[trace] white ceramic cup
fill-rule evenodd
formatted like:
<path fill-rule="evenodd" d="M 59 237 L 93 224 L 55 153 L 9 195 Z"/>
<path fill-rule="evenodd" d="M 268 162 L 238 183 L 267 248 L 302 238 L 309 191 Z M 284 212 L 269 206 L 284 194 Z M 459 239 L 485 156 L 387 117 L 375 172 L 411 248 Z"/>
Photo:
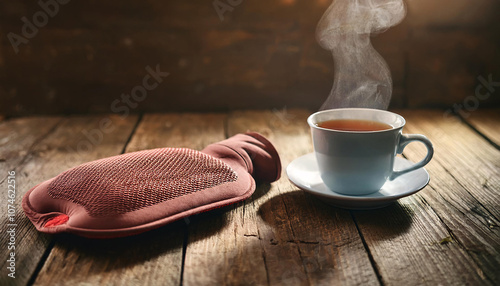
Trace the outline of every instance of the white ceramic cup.
<path fill-rule="evenodd" d="M 412 135 L 402 134 L 402 130 L 405 124 L 405 119 L 400 115 L 383 110 L 360 108 L 344 108 L 320 111 L 310 115 L 307 121 L 311 129 L 315 154 L 323 182 L 334 192 L 350 195 L 364 195 L 378 191 L 384 185 L 386 181 L 394 179 L 398 176 L 423 167 L 430 161 L 433 155 L 433 145 L 424 135 L 410 134 Z M 342 119 L 367 120 L 380 122 L 390 125 L 391 129 L 376 131 L 340 131 L 318 127 L 318 123 L 331 120 L 340 120 Z M 423 160 L 403 170 L 393 170 L 395 156 L 402 153 L 405 146 L 413 141 L 421 141 L 427 148 L 427 154 Z"/>

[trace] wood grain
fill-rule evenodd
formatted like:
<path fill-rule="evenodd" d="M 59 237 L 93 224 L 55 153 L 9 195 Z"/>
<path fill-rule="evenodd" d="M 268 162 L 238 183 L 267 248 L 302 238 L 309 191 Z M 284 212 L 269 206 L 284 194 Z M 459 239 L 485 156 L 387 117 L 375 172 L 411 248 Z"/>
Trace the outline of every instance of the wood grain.
<path fill-rule="evenodd" d="M 276 109 L 272 111 L 235 111 L 229 114 L 194 114 L 190 113 L 160 114 L 146 114 L 140 120 L 132 115 L 124 120 L 117 116 L 38 117 L 9 119 L 0 123 L 0 157 L 7 159 L 0 163 L 0 171 L 16 170 L 16 247 L 17 267 L 15 285 L 26 285 L 32 276 L 35 285 L 235 285 L 361 285 L 438 285 L 500 285 L 500 151 L 493 145 L 500 121 L 497 114 L 478 110 L 471 114 L 466 123 L 441 111 L 421 110 L 396 110 L 408 120 L 404 132 L 424 134 L 433 142 L 436 151 L 433 159 L 426 167 L 431 177 L 429 185 L 420 192 L 383 209 L 367 211 L 347 211 L 329 206 L 298 189 L 289 182 L 284 169 L 293 159 L 312 151 L 309 129 L 305 121 L 310 112 L 303 110 Z M 29 188 L 77 164 L 120 153 L 160 147 L 184 147 L 200 149 L 209 144 L 246 130 L 259 131 L 274 144 L 281 157 L 283 168 L 282 179 L 272 184 L 259 183 L 252 197 L 239 204 L 192 216 L 164 227 L 137 236 L 108 240 L 92 240 L 70 235 L 50 236 L 38 233 L 22 212 L 20 205 L 22 196 Z M 424 157 L 425 148 L 419 144 L 410 144 L 403 154 L 412 162 Z M 95 137 L 100 122 L 106 117 L 113 121 L 114 131 Z M 5 217 L 1 226 L 0 241 L 7 242 Z M 14 283 L 1 275 L 0 286 Z M 7 204 L 0 204 L 0 211 L 6 213 Z M 7 257 L 6 248 L 1 248 L 0 256 Z M 7 189 L 5 180 L 0 183 L 0 189 Z M 479 135 L 475 129 L 487 136 L 490 141 Z M 101 142 L 87 144 L 93 138 Z M 0 265 L 4 270 L 7 265 L 3 261 Z"/>
<path fill-rule="evenodd" d="M 433 209 L 449 230 L 454 240 L 473 257 L 479 266 L 477 271 L 487 281 L 497 284 L 500 280 L 500 275 L 497 270 L 500 264 L 500 225 L 498 207 L 500 203 L 499 191 L 500 187 L 499 175 L 500 171 L 500 152 L 491 145 L 465 124 L 458 119 L 443 118 L 442 113 L 438 111 L 406 111 L 402 112 L 407 120 L 406 133 L 418 133 L 427 135 L 433 143 L 436 151 L 432 162 L 426 167 L 431 175 L 430 188 L 420 194 Z M 423 157 L 426 149 L 417 144 L 411 144 L 405 150 L 405 155 L 412 160 L 416 161 Z"/>
<path fill-rule="evenodd" d="M 281 180 L 270 185 L 260 184 L 253 197 L 224 213 L 225 217 L 215 216 L 203 218 L 203 227 L 190 227 L 189 243 L 186 252 L 184 279 L 185 285 L 196 285 L 213 284 L 221 285 L 244 284 L 301 285 L 316 284 L 320 285 L 340 283 L 347 284 L 379 284 L 352 219 L 347 211 L 333 208 L 304 193 L 291 184 L 283 171 Z M 309 112 L 305 111 L 283 109 L 265 112 L 245 111 L 231 113 L 228 122 L 228 136 L 249 130 L 260 132 L 274 144 L 280 154 L 283 167 L 297 157 L 312 151 L 308 127 L 305 120 Z M 221 229 L 214 235 L 203 240 L 204 233 L 213 228 Z"/>
<path fill-rule="evenodd" d="M 481 109 L 473 111 L 462 114 L 458 113 L 462 118 L 476 130 L 489 139 L 494 145 L 498 149 L 500 149 L 500 128 L 499 124 L 500 120 L 500 109 Z"/>
<path fill-rule="evenodd" d="M 92 240 L 81 238 L 69 237 L 59 240 L 50 255 L 35 284 L 46 285 L 68 285 L 73 284 L 104 285 L 179 285 L 181 281 L 181 273 L 183 258 L 183 245 L 186 232 L 186 223 L 190 220 L 181 220 L 161 228 L 139 235 L 132 237 L 108 240 Z M 126 149 L 127 152 L 163 147 L 182 147 L 200 149 L 211 143 L 224 139 L 224 115 L 218 114 L 148 114 L 143 117 Z"/>
<path fill-rule="evenodd" d="M 113 155 L 119 153 L 132 129 L 137 118 L 133 116 L 123 120 L 116 116 L 86 116 L 82 117 L 73 117 L 65 118 L 53 131 L 47 132 L 59 119 L 35 118 L 18 121 L 19 135 L 16 130 L 10 130 L 15 133 L 10 135 L 13 139 L 13 143 L 17 142 L 27 148 L 22 150 L 27 153 L 22 155 L 26 159 L 20 159 L 16 157 L 12 157 L 15 162 L 22 160 L 22 164 L 14 167 L 16 171 L 16 231 L 16 275 L 15 284 L 24 285 L 29 281 L 42 257 L 49 246 L 52 236 L 39 233 L 23 213 L 21 206 L 21 202 L 23 194 L 37 184 L 52 177 L 77 164 L 96 159 L 106 155 Z M 113 121 L 114 130 L 102 136 L 102 141 L 98 144 L 88 144 L 89 149 L 77 149 L 89 140 L 81 131 L 99 130 L 99 124 L 105 117 Z M 6 218 L 4 218 L 1 225 L 2 231 L 0 235 L 2 242 L 7 241 L 5 229 L 7 225 Z M 41 135 L 37 129 L 45 130 L 45 134 L 38 138 L 35 144 L 28 141 L 30 136 Z M 8 189 L 4 182 L 0 186 L 2 190 Z M 3 213 L 7 205 L 3 203 L 0 207 Z M 5 281 L 6 275 L 0 276 L 0 283 Z M 2 257 L 6 257 L 5 253 L 6 249 L 2 247 Z M 6 261 L 2 259 L 1 265 L 4 270 Z M 20 147 L 8 144 L 15 150 Z M 63 279 L 55 274 L 56 278 Z"/>
<path fill-rule="evenodd" d="M 7 172 L 16 168 L 29 157 L 31 149 L 45 137 L 53 131 L 56 126 L 62 119 L 62 117 L 26 117 L 8 120 L 4 122 L 0 122 L 0 178 L 2 182 L 6 176 L 7 178 Z"/>
<path fill-rule="evenodd" d="M 500 219 L 500 196 L 498 196 L 498 190 L 500 190 L 500 152 L 491 145 L 458 119 L 447 118 L 443 118 L 442 113 L 438 111 L 406 111 L 402 114 L 408 118 L 408 123 L 405 129 L 407 133 L 418 133 L 427 135 L 434 141 L 436 157 L 433 159 L 434 163 L 439 163 L 482 205 L 489 211 L 494 218 Z M 414 148 L 419 148 L 420 145 L 416 144 Z"/>
<path fill-rule="evenodd" d="M 152 148 L 169 147 L 177 147 L 190 148 L 200 150 L 210 144 L 224 139 L 224 126 L 226 118 L 226 114 L 214 113 L 173 113 L 171 114 L 146 114 L 141 122 L 127 148 L 127 152 L 135 151 Z"/>
<path fill-rule="evenodd" d="M 500 58 L 495 59 L 497 47 L 489 44 L 491 36 L 498 33 L 484 29 L 454 29 L 438 28 L 434 25 L 435 29 L 412 29 L 411 35 L 405 45 L 408 64 L 406 87 L 406 94 L 409 108 L 433 108 L 446 107 L 452 110 L 458 107 L 465 110 L 464 106 L 474 106 L 477 102 L 481 108 L 492 107 L 497 107 L 500 102 L 500 97 L 493 94 L 486 100 L 478 99 L 482 96 L 475 96 L 475 91 L 481 84 L 479 77 L 487 78 L 492 75 L 492 81 L 498 81 L 500 75 L 498 69 Z M 435 46 L 436 42 L 442 43 Z M 498 94 L 498 89 L 494 92 Z"/>
<path fill-rule="evenodd" d="M 17 271 L 15 280 L 7 277 L 7 272 L 6 268 L 8 264 L 4 258 L 0 264 L 3 270 L 0 279 L 0 284 L 5 285 L 14 282 L 26 283 L 35 269 L 40 258 L 48 244 L 48 239 L 33 232 L 33 228 L 30 223 L 24 219 L 20 205 L 23 195 L 26 190 L 22 185 L 23 181 L 20 171 L 25 163 L 30 160 L 33 155 L 34 150 L 41 141 L 52 133 L 57 125 L 63 119 L 60 117 L 30 117 L 28 118 L 18 118 L 5 121 L 0 123 L 0 188 L 4 196 L 1 200 L 0 211 L 3 214 L 0 227 L 0 240 L 4 246 L 0 250 L 0 257 L 7 258 L 11 251 L 7 248 L 8 236 L 6 232 L 8 228 L 8 223 L 12 223 L 7 220 L 7 211 L 8 207 L 7 190 L 12 190 L 7 181 L 8 172 L 12 171 L 16 172 L 16 181 L 14 185 L 16 193 L 14 206 L 16 210 L 14 220 L 17 225 L 16 229 L 16 261 Z M 30 253 L 32 249 L 39 250 Z"/>
<path fill-rule="evenodd" d="M 331 53 L 321 48 L 315 37 L 315 27 L 331 1 L 318 0 L 312 4 L 307 1 L 234 1 L 220 0 L 219 3 L 240 3 L 220 19 L 212 1 L 143 1 L 133 2 L 88 0 L 84 3 L 73 2 L 60 6 L 59 12 L 31 38 L 20 45 L 17 54 L 7 36 L 11 32 L 22 36 L 23 16 L 31 22 L 35 13 L 42 10 L 37 1 L 19 0 L 0 2 L 0 24 L 4 37 L 0 38 L 0 93 L 0 113 L 23 115 L 38 113 L 85 113 L 110 112 L 110 103 L 140 83 L 145 73 L 144 66 L 158 64 L 171 73 L 170 77 L 156 89 L 148 94 L 148 98 L 139 104 L 136 111 L 143 112 L 189 111 L 225 111 L 237 108 L 269 108 L 286 105 L 301 108 L 318 108 L 328 95 L 332 86 L 333 64 Z M 500 6 L 496 1 L 484 0 L 471 9 L 464 5 L 437 4 L 428 1 L 408 2 L 408 14 L 402 23 L 372 38 L 373 45 L 390 66 L 394 85 L 392 103 L 394 107 L 444 106 L 462 102 L 468 96 L 473 95 L 478 75 L 487 72 L 495 74 L 494 80 L 498 80 L 500 55 L 496 52 L 500 45 L 497 40 L 499 25 L 497 19 Z M 498 96 L 492 96 L 486 104 L 499 106 Z"/>
<path fill-rule="evenodd" d="M 476 157 L 487 158 L 484 153 L 475 155 L 469 151 L 456 152 L 457 145 L 475 147 L 484 151 L 493 161 L 498 156 L 487 143 L 459 121 L 446 118 L 441 111 L 405 111 L 400 112 L 408 120 L 404 132 L 427 134 L 434 143 L 436 152 L 433 161 L 426 167 L 431 175 L 431 182 L 429 186 L 416 195 L 400 200 L 398 205 L 372 212 L 353 212 L 359 227 L 381 274 L 384 284 L 394 285 L 405 284 L 415 285 L 426 284 L 438 284 L 444 282 L 451 284 L 494 284 L 499 279 L 494 269 L 499 265 L 499 242 L 498 231 L 484 223 L 488 220 L 496 226 L 497 222 L 496 217 L 488 216 L 486 221 L 480 214 L 489 214 L 488 210 L 467 191 L 476 192 L 479 185 L 465 189 L 461 181 L 470 179 L 481 173 L 481 168 L 468 171 L 470 175 L 460 179 L 449 173 L 451 169 L 466 169 L 468 165 L 461 166 L 461 161 L 465 159 L 468 163 Z M 405 155 L 413 161 L 420 160 L 425 154 L 425 147 L 411 145 L 405 149 Z M 445 237 L 450 237 L 453 242 L 445 244 L 440 243 Z M 453 128 L 446 126 L 450 120 L 454 122 Z M 488 173 L 493 171 L 487 167 L 483 167 Z M 471 142 L 460 142 L 469 137 Z M 448 168 L 442 168 L 444 163 Z"/>
<path fill-rule="evenodd" d="M 421 195 L 417 194 L 410 197 L 399 200 L 397 204 L 378 210 L 366 211 L 354 211 L 353 214 L 365 241 L 380 273 L 384 285 L 435 285 L 441 283 L 452 285 L 475 284 L 488 284 L 477 265 L 467 252 L 458 243 L 440 244 L 444 238 L 451 236 L 447 228 Z"/>

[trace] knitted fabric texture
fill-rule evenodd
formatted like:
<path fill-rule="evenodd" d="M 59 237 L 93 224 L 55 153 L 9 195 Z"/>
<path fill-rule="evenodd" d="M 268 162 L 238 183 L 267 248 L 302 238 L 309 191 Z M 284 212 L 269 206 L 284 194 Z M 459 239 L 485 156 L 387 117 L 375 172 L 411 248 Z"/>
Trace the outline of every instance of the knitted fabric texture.
<path fill-rule="evenodd" d="M 130 153 L 115 157 L 107 158 L 84 164 L 64 172 L 58 176 L 50 183 L 48 194 L 55 199 L 64 199 L 83 206 L 91 216 L 109 216 L 121 214 L 133 211 L 195 192 L 237 180 L 238 176 L 230 166 L 218 159 L 194 150 L 179 148 L 162 148 L 138 152 Z"/>

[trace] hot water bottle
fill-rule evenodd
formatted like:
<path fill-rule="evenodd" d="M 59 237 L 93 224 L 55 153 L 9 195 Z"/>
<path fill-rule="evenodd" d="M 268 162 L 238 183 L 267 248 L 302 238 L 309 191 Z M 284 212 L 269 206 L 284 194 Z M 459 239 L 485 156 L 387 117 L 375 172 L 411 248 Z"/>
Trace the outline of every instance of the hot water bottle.
<path fill-rule="evenodd" d="M 150 230 L 191 215 L 238 202 L 246 199 L 251 196 L 255 189 L 255 181 L 272 182 L 280 178 L 281 163 L 277 152 L 271 143 L 259 133 L 237 134 L 226 140 L 209 145 L 201 151 L 183 148 L 161 148 L 130 153 L 89 162 L 70 169 L 49 180 L 39 184 L 25 194 L 22 204 L 25 213 L 39 231 L 47 233 L 56 233 L 67 232 L 91 238 L 108 238 L 132 235 Z"/>

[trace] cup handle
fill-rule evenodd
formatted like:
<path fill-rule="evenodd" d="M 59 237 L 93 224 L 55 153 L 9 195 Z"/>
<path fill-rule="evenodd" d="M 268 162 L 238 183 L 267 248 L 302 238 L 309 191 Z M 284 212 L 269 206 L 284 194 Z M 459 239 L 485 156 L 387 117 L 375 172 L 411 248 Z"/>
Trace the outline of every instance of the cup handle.
<path fill-rule="evenodd" d="M 397 148 L 397 154 L 401 154 L 406 146 L 410 143 L 414 141 L 418 141 L 423 142 L 427 149 L 427 154 L 425 158 L 419 162 L 405 169 L 397 171 L 393 171 L 389 179 L 392 180 L 401 175 L 420 168 L 426 165 L 430 161 L 433 156 L 434 152 L 433 146 L 431 142 L 428 138 L 423 135 L 417 134 L 402 134 Z"/>

